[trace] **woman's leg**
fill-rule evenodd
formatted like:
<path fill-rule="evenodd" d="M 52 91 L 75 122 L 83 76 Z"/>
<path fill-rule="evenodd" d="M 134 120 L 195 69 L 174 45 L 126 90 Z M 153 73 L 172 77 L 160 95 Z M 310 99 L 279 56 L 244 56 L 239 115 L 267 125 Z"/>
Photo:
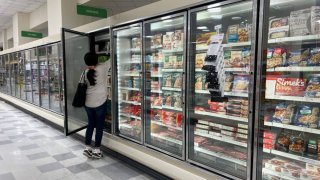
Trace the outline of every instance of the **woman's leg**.
<path fill-rule="evenodd" d="M 88 146 L 90 146 L 92 141 L 92 137 L 95 126 L 95 120 L 96 116 L 94 108 L 89 108 L 85 107 L 86 113 L 87 111 L 88 121 L 88 126 L 86 130 L 85 144 Z"/>
<path fill-rule="evenodd" d="M 106 112 L 106 103 L 104 103 L 104 104 L 96 108 L 96 128 L 95 143 L 95 147 L 97 147 L 97 148 L 101 146 L 101 142 L 103 134 L 104 120 L 105 122 Z"/>

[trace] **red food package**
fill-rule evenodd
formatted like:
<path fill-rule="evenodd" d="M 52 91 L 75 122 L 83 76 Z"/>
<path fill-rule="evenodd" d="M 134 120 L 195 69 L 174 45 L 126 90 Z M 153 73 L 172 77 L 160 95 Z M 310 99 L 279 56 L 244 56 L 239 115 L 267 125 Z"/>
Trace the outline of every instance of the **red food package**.
<path fill-rule="evenodd" d="M 274 139 L 268 139 L 264 138 L 263 141 L 264 144 L 274 145 L 276 140 Z"/>
<path fill-rule="evenodd" d="M 275 140 L 277 136 L 277 134 L 273 132 L 268 131 L 264 131 L 263 138 L 270 139 L 271 139 Z"/>
<path fill-rule="evenodd" d="M 304 92 L 306 84 L 306 80 L 302 78 L 277 78 L 276 83 L 275 93 L 276 95 L 291 96 L 304 96 Z"/>
<path fill-rule="evenodd" d="M 182 121 L 183 115 L 180 113 L 179 112 L 176 116 L 176 125 L 177 127 L 181 127 L 182 125 Z"/>
<path fill-rule="evenodd" d="M 274 144 L 263 144 L 263 148 L 266 149 L 274 149 L 275 145 L 274 147 Z"/>

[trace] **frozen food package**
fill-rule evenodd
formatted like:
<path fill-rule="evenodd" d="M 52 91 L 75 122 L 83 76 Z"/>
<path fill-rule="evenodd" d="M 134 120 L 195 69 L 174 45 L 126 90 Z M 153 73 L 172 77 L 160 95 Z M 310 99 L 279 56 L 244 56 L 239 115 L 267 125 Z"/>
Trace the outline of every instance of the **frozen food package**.
<path fill-rule="evenodd" d="M 296 117 L 293 125 L 302 126 L 313 128 L 318 128 L 319 118 L 319 107 L 315 106 L 307 105 L 299 105 L 297 109 L 297 112 Z"/>
<path fill-rule="evenodd" d="M 289 33 L 289 21 L 288 17 L 281 17 L 283 18 L 279 18 L 271 19 L 269 22 L 269 39 L 273 39 L 277 38 L 288 37 Z"/>
<path fill-rule="evenodd" d="M 223 52 L 224 62 L 224 67 L 232 67 L 231 63 L 230 65 L 231 55 L 231 51 L 230 50 L 226 50 Z"/>
<path fill-rule="evenodd" d="M 317 157 L 317 141 L 314 139 L 309 139 L 307 143 L 307 153 L 308 155 L 313 157 Z M 320 174 L 320 167 L 318 167 L 319 172 Z M 307 164 L 306 167 L 308 166 Z"/>
<path fill-rule="evenodd" d="M 233 90 L 231 91 L 238 92 L 248 92 L 249 80 L 250 82 L 249 78 L 251 78 L 247 75 L 241 75 L 239 74 L 234 76 L 233 86 Z"/>
<path fill-rule="evenodd" d="M 141 45 L 141 38 L 132 38 L 132 48 L 136 49 L 140 49 Z"/>
<path fill-rule="evenodd" d="M 173 44 L 172 42 L 173 49 L 178 50 L 182 50 L 183 48 L 183 38 L 184 34 L 182 30 L 177 30 L 174 32 L 173 39 Z"/>
<path fill-rule="evenodd" d="M 269 23 L 269 28 L 271 29 L 285 27 L 289 25 L 289 21 L 288 17 L 284 17 L 280 18 L 275 18 L 270 20 Z"/>
<path fill-rule="evenodd" d="M 311 50 L 311 56 L 308 61 L 308 66 L 320 66 L 320 48 L 314 48 L 312 49 Z"/>
<path fill-rule="evenodd" d="M 241 42 L 247 42 L 249 37 L 248 32 L 248 27 L 245 25 L 243 24 L 239 26 L 238 31 L 238 41 Z"/>
<path fill-rule="evenodd" d="M 227 35 L 228 33 L 228 43 L 237 42 L 238 42 L 238 31 L 239 25 L 237 24 L 238 25 L 234 25 L 228 26 Z"/>
<path fill-rule="evenodd" d="M 251 49 L 249 48 L 244 48 L 242 51 L 242 57 L 241 66 L 246 66 L 250 65 L 251 59 Z"/>
<path fill-rule="evenodd" d="M 172 50 L 173 48 L 173 40 L 174 32 L 168 32 L 164 35 L 163 36 L 163 50 Z"/>
<path fill-rule="evenodd" d="M 267 68 L 273 68 L 277 67 L 282 66 L 285 64 L 286 55 L 286 50 L 283 48 L 268 48 L 267 57 Z"/>
<path fill-rule="evenodd" d="M 305 97 L 318 98 L 320 98 L 320 74 L 313 74 L 315 75 L 311 75 L 308 79 L 307 86 L 305 92 Z"/>
<path fill-rule="evenodd" d="M 195 90 L 204 90 L 205 86 L 205 77 L 206 77 L 205 73 L 199 72 L 198 71 L 195 75 Z"/>
<path fill-rule="evenodd" d="M 196 44 L 199 45 L 203 44 L 207 45 L 210 44 L 210 38 L 211 36 L 217 34 L 214 32 L 208 32 L 210 33 L 197 34 Z"/>
<path fill-rule="evenodd" d="M 182 69 L 183 67 L 183 55 L 178 55 L 176 56 L 175 57 L 175 58 L 173 62 L 173 68 L 178 69 Z"/>
<path fill-rule="evenodd" d="M 319 24 L 320 18 L 320 6 L 312 6 L 311 9 L 311 33 L 314 34 L 319 34 L 320 32 L 320 22 Z"/>
<path fill-rule="evenodd" d="M 152 46 L 157 47 L 162 46 L 162 34 L 157 34 L 153 36 L 152 35 L 152 39 L 151 42 Z"/>
<path fill-rule="evenodd" d="M 293 136 L 293 135 L 290 137 L 289 152 L 299 154 L 303 154 L 305 150 L 304 138 L 299 136 Z"/>
<path fill-rule="evenodd" d="M 281 103 L 276 106 L 274 114 L 271 119 L 272 122 L 280 123 L 285 124 L 291 124 L 294 114 L 295 109 L 295 105 L 293 104 L 283 103 Z"/>
<path fill-rule="evenodd" d="M 231 51 L 231 57 L 229 61 L 230 68 L 231 67 L 240 67 L 244 66 L 242 64 L 242 55 L 243 55 L 241 50 L 235 50 Z"/>
<path fill-rule="evenodd" d="M 276 79 L 275 92 L 276 95 L 287 96 L 304 96 L 305 89 L 306 85 L 306 80 L 303 78 L 294 78 L 280 77 Z"/>
<path fill-rule="evenodd" d="M 181 73 L 174 73 L 172 77 L 173 87 L 176 88 L 181 88 L 182 86 L 183 80 L 183 76 L 182 78 L 183 74 Z"/>
<path fill-rule="evenodd" d="M 202 68 L 204 64 L 205 56 L 206 58 L 206 53 L 199 53 L 201 54 L 196 54 L 195 67 L 198 68 Z"/>
<path fill-rule="evenodd" d="M 295 11 L 291 11 L 290 16 L 289 22 L 290 28 L 290 35 L 291 37 L 296 36 L 302 36 L 311 34 L 310 29 L 311 29 L 310 20 L 311 12 L 309 7 L 308 9 L 304 9 Z"/>
<path fill-rule="evenodd" d="M 173 63 L 174 58 L 170 56 L 165 56 L 164 59 L 164 67 L 162 68 L 168 69 L 173 68 L 173 65 L 174 61 Z"/>
<path fill-rule="evenodd" d="M 285 132 L 281 132 L 277 139 L 276 144 L 276 146 L 275 146 L 277 150 L 283 151 L 287 152 L 289 149 L 290 140 L 290 136 L 289 134 Z"/>
<path fill-rule="evenodd" d="M 163 105 L 168 106 L 170 106 L 171 108 L 173 100 L 173 96 L 171 92 L 170 91 L 166 91 L 164 92 L 163 93 Z"/>
<path fill-rule="evenodd" d="M 173 75 L 172 73 L 163 73 L 163 87 L 172 87 Z"/>
<path fill-rule="evenodd" d="M 182 100 L 181 93 L 177 92 L 174 92 L 173 95 L 173 106 L 176 108 L 182 108 L 183 101 Z"/>
<path fill-rule="evenodd" d="M 300 49 L 293 51 L 289 52 L 289 54 L 287 60 L 287 65 L 290 66 L 307 66 L 309 58 L 310 58 L 310 49 Z"/>

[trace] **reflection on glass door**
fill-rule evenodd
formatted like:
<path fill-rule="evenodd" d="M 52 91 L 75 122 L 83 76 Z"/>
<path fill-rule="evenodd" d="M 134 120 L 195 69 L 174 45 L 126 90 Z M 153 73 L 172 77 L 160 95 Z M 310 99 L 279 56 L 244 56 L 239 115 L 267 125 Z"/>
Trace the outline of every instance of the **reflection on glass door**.
<path fill-rule="evenodd" d="M 18 60 L 19 61 L 18 64 L 18 82 L 20 97 L 22 100 L 26 100 L 26 96 L 25 81 L 25 56 L 24 51 L 20 51 L 19 53 Z"/>
<path fill-rule="evenodd" d="M 49 110 L 49 78 L 48 80 L 49 73 L 48 68 L 47 51 L 47 47 L 45 46 L 38 48 L 39 69 L 39 76 L 40 88 L 39 86 L 40 92 L 40 105 L 45 108 L 48 108 Z"/>
<path fill-rule="evenodd" d="M 117 66 L 117 79 L 118 91 L 116 96 L 118 103 L 117 130 L 120 135 L 136 141 L 141 142 L 142 140 L 142 111 L 141 107 L 142 103 L 142 89 L 141 91 L 142 84 L 141 80 L 142 68 L 141 51 L 142 53 L 141 36 L 141 24 L 136 24 L 129 27 L 117 30 L 114 31 L 114 56 Z"/>
<path fill-rule="evenodd" d="M 31 53 L 31 51 L 29 50 L 25 50 L 24 53 L 25 54 L 24 57 L 25 62 L 24 66 L 25 74 L 25 86 L 26 100 L 30 102 L 32 102 L 32 78 L 31 63 L 32 65 L 30 57 Z"/>
<path fill-rule="evenodd" d="M 11 91 L 11 95 L 14 96 L 16 95 L 16 77 L 17 65 L 17 61 L 15 59 L 16 53 L 11 53 L 9 54 L 8 54 L 10 65 L 10 77 Z"/>
<path fill-rule="evenodd" d="M 5 69 L 5 61 L 4 56 L 6 55 L 1 55 L 0 58 L 0 91 L 1 93 L 5 93 L 6 91 L 6 84 Z"/>
<path fill-rule="evenodd" d="M 245 179 L 250 171 L 247 166 L 249 161 L 247 156 L 250 152 L 248 149 L 249 137 L 249 110 L 250 112 L 249 100 L 250 84 L 253 83 L 249 74 L 251 62 L 251 43 L 252 1 L 237 3 L 227 4 L 220 7 L 210 8 L 210 6 L 191 11 L 190 22 L 189 66 L 188 89 L 188 107 L 189 111 L 188 126 L 188 147 L 189 161 L 208 168 L 216 170 L 233 178 L 235 177 Z"/>
<path fill-rule="evenodd" d="M 40 84 L 39 81 L 38 61 L 37 50 L 38 49 L 34 48 L 30 50 L 31 69 L 32 83 L 32 94 L 33 100 L 32 102 L 37 105 L 40 105 L 40 101 L 39 84 Z"/>
<path fill-rule="evenodd" d="M 320 74 L 320 6 L 319 1 L 313 0 L 306 1 L 294 0 L 270 0 L 269 3 L 270 7 L 265 8 L 269 16 L 265 18 L 267 22 L 265 28 L 269 29 L 267 46 L 263 51 L 267 54 L 261 63 L 262 72 L 261 81 L 261 92 L 259 121 L 260 127 L 258 154 L 258 179 L 276 179 L 313 180 L 320 179 Z"/>
<path fill-rule="evenodd" d="M 7 54 L 5 55 L 4 56 L 5 66 L 5 70 L 6 86 L 6 92 L 7 94 L 11 94 L 11 89 L 10 74 L 11 73 L 10 68 L 11 68 L 10 65 L 9 55 Z"/>
<path fill-rule="evenodd" d="M 184 97 L 184 88 L 183 84 L 184 78 L 185 41 L 186 34 L 185 27 L 185 18 L 184 14 L 179 14 L 172 17 L 170 16 L 148 22 L 144 24 L 145 30 L 144 38 L 145 48 L 145 73 L 146 87 L 145 91 L 146 101 L 146 143 L 151 146 L 161 151 L 164 151 L 174 156 L 182 158 L 184 155 L 184 127 Z"/>

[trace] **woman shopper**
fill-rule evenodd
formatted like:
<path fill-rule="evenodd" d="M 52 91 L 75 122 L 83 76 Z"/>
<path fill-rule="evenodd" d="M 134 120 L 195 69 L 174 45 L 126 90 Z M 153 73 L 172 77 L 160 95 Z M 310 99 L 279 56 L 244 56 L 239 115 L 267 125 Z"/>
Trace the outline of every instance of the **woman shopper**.
<path fill-rule="evenodd" d="M 85 55 L 84 59 L 87 66 L 87 70 L 85 72 L 86 82 L 88 87 L 86 94 L 85 108 L 88 118 L 88 126 L 86 130 L 85 139 L 86 148 L 83 153 L 85 156 L 99 159 L 104 156 L 103 155 L 100 149 L 103 133 L 103 129 L 107 106 L 106 108 L 107 92 L 106 82 L 107 78 L 107 62 L 105 57 L 103 62 L 98 62 L 98 55 L 92 52 L 90 52 Z M 92 137 L 94 129 L 96 129 L 95 140 L 95 144 L 94 148 L 91 147 Z"/>

